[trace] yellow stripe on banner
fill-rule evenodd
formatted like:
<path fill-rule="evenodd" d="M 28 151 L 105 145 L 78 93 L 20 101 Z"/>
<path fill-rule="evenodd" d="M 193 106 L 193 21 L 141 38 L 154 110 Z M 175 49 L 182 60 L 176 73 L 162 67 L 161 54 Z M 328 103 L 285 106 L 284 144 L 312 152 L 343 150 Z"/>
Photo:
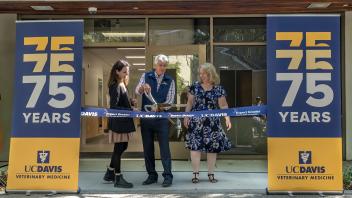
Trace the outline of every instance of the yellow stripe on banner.
<path fill-rule="evenodd" d="M 11 138 L 10 149 L 10 155 L 8 173 L 8 180 L 7 189 L 8 191 L 15 190 L 46 190 L 69 191 L 77 192 L 78 188 L 79 154 L 80 138 Z"/>
<path fill-rule="evenodd" d="M 342 165 L 342 138 L 268 138 L 268 191 L 343 191 Z"/>

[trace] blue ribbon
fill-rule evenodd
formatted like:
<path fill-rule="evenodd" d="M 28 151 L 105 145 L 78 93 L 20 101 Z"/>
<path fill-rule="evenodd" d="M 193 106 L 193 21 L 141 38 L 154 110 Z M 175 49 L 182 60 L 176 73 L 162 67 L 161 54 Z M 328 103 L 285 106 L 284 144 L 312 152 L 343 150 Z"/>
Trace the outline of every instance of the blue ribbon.
<path fill-rule="evenodd" d="M 266 115 L 266 105 L 260 106 L 250 106 L 235 108 L 224 109 L 210 110 L 199 111 L 185 112 L 154 112 L 134 111 L 124 110 L 110 109 L 90 107 L 81 107 L 81 116 L 96 117 L 112 117 L 135 118 L 173 118 L 196 117 L 223 117 L 225 116 L 236 117 L 253 116 Z"/>

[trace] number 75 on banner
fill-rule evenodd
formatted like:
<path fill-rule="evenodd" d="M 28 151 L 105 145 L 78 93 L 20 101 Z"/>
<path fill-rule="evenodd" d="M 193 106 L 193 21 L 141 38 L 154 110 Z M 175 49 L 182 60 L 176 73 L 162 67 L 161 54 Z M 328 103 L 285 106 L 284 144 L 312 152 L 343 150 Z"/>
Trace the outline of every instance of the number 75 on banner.
<path fill-rule="evenodd" d="M 304 73 L 292 73 L 292 71 L 299 70 L 299 67 L 303 59 L 305 52 L 305 68 L 307 71 L 320 70 L 324 70 L 329 72 L 311 73 L 306 73 L 307 86 L 306 87 L 306 93 L 310 95 L 306 100 L 307 104 L 313 107 L 324 107 L 329 105 L 333 101 L 334 93 L 331 87 L 326 84 L 317 84 L 317 81 L 331 81 L 331 70 L 333 70 L 333 66 L 327 61 L 323 60 L 317 61 L 317 59 L 331 59 L 332 55 L 330 45 L 323 41 L 331 41 L 331 32 L 276 32 L 276 41 L 290 41 L 289 47 L 294 49 L 282 49 L 276 50 L 276 58 L 290 58 L 291 60 L 287 68 L 289 73 L 276 73 L 276 81 L 290 81 L 292 82 L 285 98 L 282 104 L 283 107 L 292 107 L 304 77 Z M 312 94 L 320 93 L 324 96 L 320 98 L 313 97 Z M 302 44 L 305 36 L 305 43 L 303 44 L 306 49 L 302 50 Z"/>
<path fill-rule="evenodd" d="M 73 66 L 69 64 L 60 64 L 60 62 L 74 62 L 74 56 L 73 49 L 69 46 L 74 44 L 74 36 L 54 36 L 52 37 L 24 37 L 24 45 L 29 46 L 33 45 L 36 46 L 35 51 L 39 53 L 23 54 L 23 62 L 34 62 L 35 64 L 33 69 L 33 73 L 39 73 L 43 72 L 43 70 L 48 60 L 49 54 L 45 50 L 47 49 L 50 39 L 50 51 L 67 52 L 65 53 L 50 53 L 50 73 L 59 73 L 57 72 L 72 73 L 76 71 Z M 49 75 L 49 95 L 54 96 L 62 93 L 66 98 L 62 100 L 58 100 L 53 97 L 47 102 L 51 107 L 58 108 L 65 108 L 69 106 L 73 103 L 74 99 L 74 92 L 70 87 L 66 86 L 60 86 L 59 88 L 59 83 L 73 83 L 73 75 Z M 27 103 L 26 108 L 34 108 L 36 105 L 47 79 L 46 75 L 29 75 L 23 76 L 22 83 L 34 83 L 35 85 L 34 89 Z M 72 53 L 66 53 L 72 51 Z"/>

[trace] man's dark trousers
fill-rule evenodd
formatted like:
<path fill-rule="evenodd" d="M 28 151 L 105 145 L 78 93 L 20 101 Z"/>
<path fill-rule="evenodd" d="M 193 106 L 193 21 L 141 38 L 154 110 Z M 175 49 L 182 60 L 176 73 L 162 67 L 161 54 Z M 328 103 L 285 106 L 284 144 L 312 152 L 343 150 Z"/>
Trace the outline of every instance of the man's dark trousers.
<path fill-rule="evenodd" d="M 146 169 L 149 175 L 158 177 L 155 168 L 154 142 L 154 138 L 156 134 L 159 144 L 160 150 L 160 154 L 164 170 L 163 174 L 162 174 L 164 178 L 173 178 L 171 170 L 171 157 L 169 145 L 169 123 L 168 119 L 157 119 L 151 118 L 153 119 L 141 119 L 141 131 L 143 144 L 145 163 Z"/>

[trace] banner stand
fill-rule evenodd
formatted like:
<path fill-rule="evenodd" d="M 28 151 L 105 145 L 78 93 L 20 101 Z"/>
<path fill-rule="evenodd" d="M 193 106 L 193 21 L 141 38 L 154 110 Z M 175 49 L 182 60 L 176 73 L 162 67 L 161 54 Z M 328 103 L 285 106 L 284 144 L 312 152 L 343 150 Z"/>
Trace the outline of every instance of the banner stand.
<path fill-rule="evenodd" d="M 48 190 L 5 190 L 6 193 L 11 194 L 25 194 L 26 196 L 30 196 L 32 192 L 33 193 L 46 194 L 46 196 L 53 196 L 59 194 L 65 193 L 66 194 L 79 194 L 81 193 L 81 189 L 80 187 L 76 190 L 78 191 L 68 191 L 62 190 L 64 191 Z"/>
<path fill-rule="evenodd" d="M 33 21 L 16 21 L 16 51 L 15 84 L 14 89 L 15 93 L 13 109 L 13 118 L 10 145 L 8 175 L 6 192 L 18 193 L 22 192 L 29 195 L 33 192 L 45 192 L 53 195 L 59 193 L 79 193 L 80 189 L 78 185 L 79 175 L 79 167 L 81 120 L 80 114 L 81 104 L 81 85 L 83 34 L 83 20 L 35 20 Z"/>
<path fill-rule="evenodd" d="M 268 173 L 268 194 L 320 194 L 343 194 L 342 136 L 341 117 L 341 65 L 340 46 L 341 40 L 340 35 L 340 14 L 276 14 L 267 16 L 267 93 L 268 97 L 267 112 Z"/>
<path fill-rule="evenodd" d="M 324 197 L 322 196 L 333 195 L 343 195 L 344 193 L 344 191 L 268 191 L 268 188 L 266 188 L 266 194 L 269 195 L 286 195 L 290 196 L 301 195 L 318 195 Z"/>

